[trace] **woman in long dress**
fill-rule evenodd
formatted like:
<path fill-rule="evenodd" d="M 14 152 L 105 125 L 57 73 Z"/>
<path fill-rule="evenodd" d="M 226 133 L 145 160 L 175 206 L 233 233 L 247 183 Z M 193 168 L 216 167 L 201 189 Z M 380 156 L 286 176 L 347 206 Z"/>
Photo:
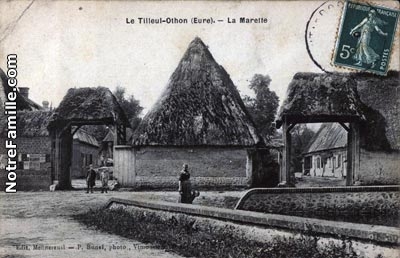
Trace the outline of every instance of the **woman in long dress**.
<path fill-rule="evenodd" d="M 192 197 L 192 190 L 190 178 L 190 174 L 188 170 L 188 165 L 184 163 L 183 168 L 180 174 L 179 181 L 179 190 L 180 198 L 179 202 L 182 203 L 187 203 L 191 204 L 193 200 Z"/>
<path fill-rule="evenodd" d="M 355 31 L 360 33 L 360 37 L 357 44 L 356 51 L 353 57 L 353 59 L 357 61 L 354 65 L 362 66 L 363 63 L 370 64 L 372 68 L 375 66 L 375 62 L 379 60 L 380 56 L 370 47 L 370 43 L 372 32 L 376 31 L 383 36 L 387 36 L 388 34 L 382 31 L 379 26 L 387 23 L 376 17 L 376 10 L 371 10 L 368 15 L 361 23 L 356 26 L 350 31 L 350 35 L 355 35 Z"/>

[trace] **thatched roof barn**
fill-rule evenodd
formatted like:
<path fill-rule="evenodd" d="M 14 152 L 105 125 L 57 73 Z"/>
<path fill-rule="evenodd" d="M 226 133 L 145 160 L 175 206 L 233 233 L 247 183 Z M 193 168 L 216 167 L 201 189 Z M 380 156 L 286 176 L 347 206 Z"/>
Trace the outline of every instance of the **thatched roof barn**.
<path fill-rule="evenodd" d="M 125 126 L 130 127 L 129 122 L 126 116 L 114 95 L 112 93 L 107 87 L 100 87 L 94 88 L 86 87 L 84 88 L 73 88 L 69 89 L 66 95 L 61 102 L 58 108 L 55 109 L 54 115 L 50 123 L 50 127 L 56 124 L 64 124 L 70 122 L 77 123 L 81 122 L 84 124 L 90 124 L 93 122 L 97 122 L 101 121 L 105 123 L 113 124 L 116 121 L 121 121 Z"/>
<path fill-rule="evenodd" d="M 169 188 L 176 189 L 178 182 L 177 177 L 184 163 L 188 164 L 193 184 L 210 189 L 217 187 L 241 187 L 253 185 L 261 186 L 271 184 L 273 160 L 257 132 L 253 122 L 247 111 L 236 87 L 233 83 L 228 73 L 214 59 L 207 47 L 197 36 L 189 45 L 187 49 L 157 102 L 145 116 L 132 136 L 132 148 L 116 146 L 114 155 L 115 175 L 122 185 L 128 185 L 147 188 Z M 126 157 L 130 157 L 131 162 L 126 162 Z M 258 146 L 264 146 L 262 152 Z"/>
<path fill-rule="evenodd" d="M 231 146 L 253 146 L 261 142 L 253 123 L 245 108 L 238 91 L 230 78 L 229 74 L 215 61 L 205 44 L 199 38 L 195 38 L 191 43 L 176 69 L 170 78 L 166 88 L 157 102 L 144 118 L 133 136 L 133 146 L 179 146 L 202 145 Z"/>

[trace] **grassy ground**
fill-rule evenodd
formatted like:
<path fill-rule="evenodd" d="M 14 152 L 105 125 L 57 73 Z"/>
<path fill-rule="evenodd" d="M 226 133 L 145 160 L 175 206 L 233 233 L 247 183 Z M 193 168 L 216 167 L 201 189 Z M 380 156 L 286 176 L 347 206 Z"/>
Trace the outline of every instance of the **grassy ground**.
<path fill-rule="evenodd" d="M 282 258 L 355 258 L 359 257 L 353 250 L 349 241 L 343 241 L 342 244 L 335 244 L 331 243 L 326 246 L 322 247 L 317 244 L 319 238 L 302 236 L 298 238 L 275 238 L 268 242 L 259 242 L 244 237 L 240 234 L 236 234 L 234 229 L 227 225 L 221 225 L 218 223 L 211 223 L 198 225 L 196 218 L 192 218 L 188 216 L 164 216 L 160 213 L 152 211 L 139 209 L 134 209 L 129 212 L 122 209 L 106 210 L 103 209 L 99 210 L 95 210 L 76 216 L 77 219 L 90 227 L 94 227 L 110 233 L 116 234 L 143 242 L 159 246 L 168 250 L 172 250 L 186 257 L 235 258 L 251 258 L 255 257 Z"/>

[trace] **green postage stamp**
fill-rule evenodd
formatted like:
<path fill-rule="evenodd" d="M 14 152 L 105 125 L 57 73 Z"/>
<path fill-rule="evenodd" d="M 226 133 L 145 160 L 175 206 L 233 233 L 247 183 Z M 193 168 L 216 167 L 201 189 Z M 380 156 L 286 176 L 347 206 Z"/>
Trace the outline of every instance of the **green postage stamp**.
<path fill-rule="evenodd" d="M 366 71 L 382 75 L 386 75 L 388 68 L 396 31 L 396 26 L 398 21 L 399 11 L 365 3 L 361 3 L 348 1 L 345 6 L 341 20 L 338 37 L 333 58 L 334 65 L 343 67 L 347 67 L 362 71 Z"/>

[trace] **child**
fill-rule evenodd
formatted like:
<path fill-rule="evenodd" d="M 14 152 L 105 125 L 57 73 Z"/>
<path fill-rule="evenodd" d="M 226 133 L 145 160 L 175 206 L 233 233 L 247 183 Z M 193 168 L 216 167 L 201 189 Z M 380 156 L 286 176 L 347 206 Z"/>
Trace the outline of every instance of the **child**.
<path fill-rule="evenodd" d="M 96 177 L 96 173 L 94 169 L 92 164 L 90 164 L 88 169 L 86 178 L 87 182 L 87 193 L 89 193 L 89 188 L 91 191 L 92 194 L 93 192 L 93 188 L 95 184 Z"/>
<path fill-rule="evenodd" d="M 108 188 L 109 174 L 108 169 L 103 169 L 100 176 L 101 181 L 102 185 L 102 189 L 101 193 L 104 193 L 104 190 L 106 194 L 108 190 Z"/>

